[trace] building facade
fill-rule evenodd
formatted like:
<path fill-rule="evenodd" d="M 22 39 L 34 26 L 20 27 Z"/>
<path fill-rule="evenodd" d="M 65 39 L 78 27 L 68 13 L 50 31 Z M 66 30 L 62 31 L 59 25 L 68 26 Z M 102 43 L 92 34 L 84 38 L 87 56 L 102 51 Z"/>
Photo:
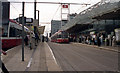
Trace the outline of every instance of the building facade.
<path fill-rule="evenodd" d="M 59 30 L 61 27 L 61 21 L 59 20 L 52 20 L 51 23 L 51 35 L 52 35 L 58 31 L 59 31 Z"/>
<path fill-rule="evenodd" d="M 51 23 L 51 35 L 52 35 L 59 31 L 63 25 L 64 26 L 68 21 L 69 20 L 61 20 L 63 21 L 57 20 L 52 20 Z"/>

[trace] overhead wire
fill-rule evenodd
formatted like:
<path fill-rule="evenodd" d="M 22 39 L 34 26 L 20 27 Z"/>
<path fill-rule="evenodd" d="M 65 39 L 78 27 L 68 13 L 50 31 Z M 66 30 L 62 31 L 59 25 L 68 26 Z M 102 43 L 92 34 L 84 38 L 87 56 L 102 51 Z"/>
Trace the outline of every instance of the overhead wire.
<path fill-rule="evenodd" d="M 60 7 L 61 6 L 60 4 L 53 16 L 52 19 L 53 20 Z"/>
<path fill-rule="evenodd" d="M 81 9 L 80 7 L 75 13 Z M 86 3 L 88 3 L 92 0 L 90 0 Z M 87 8 L 87 5 L 86 6 Z M 83 9 L 83 6 L 82 7 Z"/>
<path fill-rule="evenodd" d="M 79 5 L 89 5 L 91 4 L 81 3 L 67 3 L 55 2 L 36 2 L 36 3 L 47 4 L 66 4 Z M 12 1 L 9 3 L 21 3 L 23 2 Z M 35 2 L 24 2 L 27 3 L 33 3 Z"/>
<path fill-rule="evenodd" d="M 9 4 L 20 14 L 19 10 L 11 3 Z"/>
<path fill-rule="evenodd" d="M 52 18 L 52 20 L 53 20 L 55 16 L 61 5 L 62 4 L 66 4 L 79 5 L 89 5 L 91 4 L 79 3 L 62 3 L 63 0 L 60 1 L 62 2 L 35 2 L 37 3 L 50 4 L 60 4 Z M 20 14 L 19 10 L 13 5 L 11 4 L 14 3 L 23 3 L 19 1 L 20 2 L 16 1 L 10 1 L 10 3 L 16 11 Z M 27 3 L 35 3 L 33 2 L 24 2 Z"/>

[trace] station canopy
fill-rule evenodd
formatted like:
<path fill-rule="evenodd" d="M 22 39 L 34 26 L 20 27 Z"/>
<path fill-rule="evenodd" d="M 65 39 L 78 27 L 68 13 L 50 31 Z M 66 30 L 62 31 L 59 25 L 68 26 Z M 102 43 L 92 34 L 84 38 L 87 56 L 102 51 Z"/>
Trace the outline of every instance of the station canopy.
<path fill-rule="evenodd" d="M 98 8 L 101 9 L 102 12 L 99 14 L 93 17 L 93 19 L 107 20 L 120 20 L 120 0 L 119 2 L 111 3 L 106 4 Z M 103 6 L 104 6 L 104 7 L 103 8 Z"/>
<path fill-rule="evenodd" d="M 91 27 L 91 24 L 99 19 L 103 20 L 112 19 L 119 20 L 120 18 L 120 2 L 119 1 L 117 2 L 111 3 L 107 3 L 103 4 L 100 2 L 99 2 L 96 4 L 85 10 L 81 12 L 76 16 L 75 17 L 75 18 L 69 21 L 66 25 L 61 28 L 61 30 L 67 31 L 70 32 L 79 32 L 86 29 L 87 27 Z"/>

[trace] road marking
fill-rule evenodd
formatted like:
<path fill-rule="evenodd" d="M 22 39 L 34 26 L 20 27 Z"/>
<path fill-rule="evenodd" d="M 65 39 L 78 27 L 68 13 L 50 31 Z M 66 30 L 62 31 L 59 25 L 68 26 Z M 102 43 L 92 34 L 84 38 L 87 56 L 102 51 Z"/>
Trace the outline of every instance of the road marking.
<path fill-rule="evenodd" d="M 22 45 L 17 45 L 19 46 L 16 46 L 7 50 L 6 53 L 13 50 L 14 49 L 15 49 L 21 46 Z"/>
<path fill-rule="evenodd" d="M 2 69 L 0 67 L 0 73 L 2 73 Z"/>
<path fill-rule="evenodd" d="M 29 61 L 26 69 L 25 68 L 25 72 L 26 70 L 27 72 L 30 67 L 33 59 L 32 59 L 37 47 L 33 49 L 35 50 L 33 51 L 31 57 Z"/>
<path fill-rule="evenodd" d="M 52 50 L 51 49 L 47 43 L 45 44 L 47 44 L 50 51 L 54 60 L 57 65 L 58 65 L 55 57 Z"/>
<path fill-rule="evenodd" d="M 31 67 L 30 66 L 32 62 L 32 58 L 31 58 L 27 66 L 27 67 Z"/>

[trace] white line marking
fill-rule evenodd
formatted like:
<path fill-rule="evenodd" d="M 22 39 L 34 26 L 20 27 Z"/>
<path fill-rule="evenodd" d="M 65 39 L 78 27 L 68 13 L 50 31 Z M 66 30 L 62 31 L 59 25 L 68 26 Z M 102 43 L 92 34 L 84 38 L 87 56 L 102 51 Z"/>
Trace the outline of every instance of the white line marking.
<path fill-rule="evenodd" d="M 30 66 L 32 62 L 32 58 L 31 58 L 27 66 L 27 67 L 31 67 Z"/>
<path fill-rule="evenodd" d="M 17 46 L 16 46 L 7 50 L 6 52 L 7 54 L 10 50 L 11 51 L 17 47 L 21 46 L 19 45 Z M 3 55 L 1 52 L 1 57 Z"/>
<path fill-rule="evenodd" d="M 11 48 L 10 49 L 6 51 L 6 53 L 13 50 L 15 47 Z M 17 45 L 16 47 L 18 47 Z"/>
<path fill-rule="evenodd" d="M 58 65 L 54 55 L 53 52 L 47 43 L 46 43 L 48 46 L 53 58 L 56 64 Z"/>
<path fill-rule="evenodd" d="M 2 69 L 0 67 L 0 73 L 2 73 Z"/>

